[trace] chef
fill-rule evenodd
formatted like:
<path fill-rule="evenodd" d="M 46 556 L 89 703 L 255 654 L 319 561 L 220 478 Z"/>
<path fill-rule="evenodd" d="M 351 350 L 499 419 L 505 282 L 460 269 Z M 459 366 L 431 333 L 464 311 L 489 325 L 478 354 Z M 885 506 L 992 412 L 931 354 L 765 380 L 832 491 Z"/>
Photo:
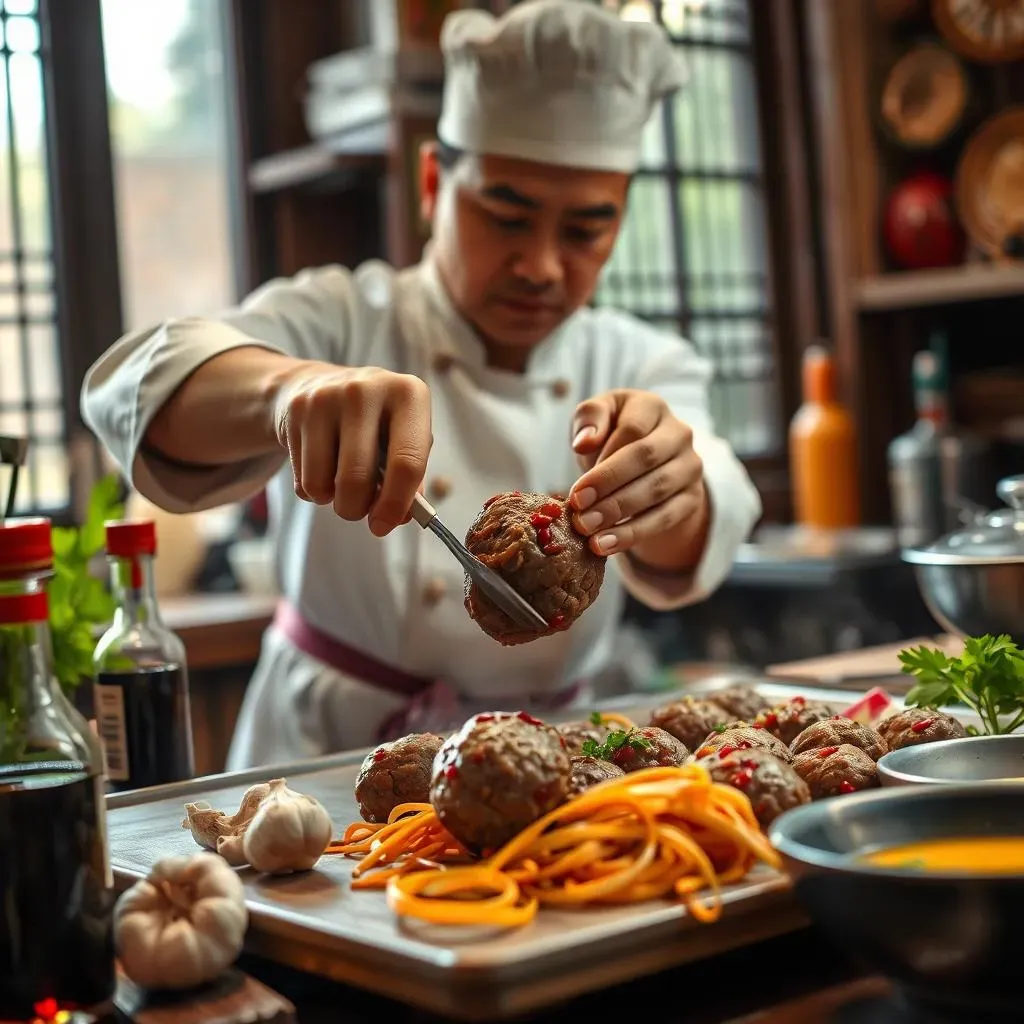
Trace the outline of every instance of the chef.
<path fill-rule="evenodd" d="M 659 101 L 684 82 L 680 59 L 661 27 L 628 21 L 580 0 L 527 0 L 500 18 L 473 9 L 449 14 L 441 35 L 447 77 L 437 139 L 421 155 L 420 188 L 433 236 L 421 264 L 400 271 L 375 260 L 354 268 L 326 266 L 267 283 L 225 315 L 176 319 L 125 335 L 90 369 L 82 393 L 84 417 L 142 495 L 169 512 L 192 513 L 268 490 L 282 600 L 244 700 L 229 756 L 230 770 L 365 746 L 405 732 L 448 728 L 479 709 L 548 709 L 587 704 L 587 680 L 610 661 L 625 589 L 653 609 L 675 609 L 706 598 L 721 582 L 761 511 L 757 492 L 728 444 L 715 434 L 708 408 L 709 365 L 685 341 L 618 311 L 588 307 L 623 220 L 645 125 Z M 570 494 L 576 527 L 610 564 L 600 596 L 570 629 L 507 649 L 482 632 L 463 607 L 463 570 L 436 537 L 408 520 L 412 498 L 420 489 L 454 533 L 462 537 L 490 495 L 510 490 Z M 378 484 L 378 442 L 387 438 L 386 477 Z"/>

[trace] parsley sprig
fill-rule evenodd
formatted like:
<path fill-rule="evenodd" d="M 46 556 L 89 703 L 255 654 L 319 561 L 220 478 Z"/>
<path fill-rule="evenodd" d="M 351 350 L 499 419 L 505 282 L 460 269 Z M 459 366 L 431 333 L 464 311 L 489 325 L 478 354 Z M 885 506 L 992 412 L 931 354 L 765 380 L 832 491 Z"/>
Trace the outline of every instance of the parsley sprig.
<path fill-rule="evenodd" d="M 582 755 L 612 761 L 616 752 L 626 746 L 638 751 L 652 750 L 655 746 L 635 728 L 628 731 L 618 730 L 609 733 L 603 742 L 599 743 L 593 739 L 586 739 L 582 746 Z"/>
<path fill-rule="evenodd" d="M 54 671 L 65 693 L 70 695 L 93 671 L 92 656 L 96 641 L 95 631 L 108 623 L 114 612 L 115 602 L 107 587 L 105 578 L 92 573 L 92 562 L 105 548 L 105 524 L 107 520 L 120 518 L 123 514 L 120 478 L 114 473 L 96 482 L 91 492 L 85 521 L 77 527 L 54 527 L 52 534 L 54 554 L 54 574 L 48 585 Z"/>
<path fill-rule="evenodd" d="M 1008 635 L 987 635 L 965 639 L 963 653 L 953 658 L 941 650 L 924 646 L 906 649 L 899 654 L 903 673 L 915 675 L 917 682 L 905 697 L 904 704 L 921 707 L 940 707 L 961 703 L 977 713 L 982 723 L 981 731 L 973 725 L 966 728 L 970 735 L 1012 733 L 1024 724 L 1024 653 Z M 1000 718 L 1009 718 L 1004 724 Z"/>

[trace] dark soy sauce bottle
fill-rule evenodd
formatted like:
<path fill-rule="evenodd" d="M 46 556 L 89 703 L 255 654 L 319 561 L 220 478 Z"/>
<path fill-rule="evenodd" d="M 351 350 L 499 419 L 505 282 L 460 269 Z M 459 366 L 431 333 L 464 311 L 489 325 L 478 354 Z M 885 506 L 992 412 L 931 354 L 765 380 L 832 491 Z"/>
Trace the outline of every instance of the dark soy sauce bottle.
<path fill-rule="evenodd" d="M 105 1016 L 112 1008 L 115 983 L 113 916 L 115 901 L 108 850 L 102 749 L 93 731 L 63 693 L 53 673 L 47 584 L 52 574 L 51 523 L 46 519 L 10 519 L 0 522 L 0 1021 L 25 1021 L 56 1018 L 63 1012 Z"/>
<path fill-rule="evenodd" d="M 106 547 L 117 606 L 112 623 L 100 639 L 94 651 L 94 706 L 98 730 L 105 749 L 107 777 L 114 790 L 136 789 L 190 779 L 194 776 L 192 732 L 185 648 L 180 638 L 163 623 L 155 594 L 152 559 L 156 551 L 155 524 L 150 520 L 111 521 L 106 524 Z"/>

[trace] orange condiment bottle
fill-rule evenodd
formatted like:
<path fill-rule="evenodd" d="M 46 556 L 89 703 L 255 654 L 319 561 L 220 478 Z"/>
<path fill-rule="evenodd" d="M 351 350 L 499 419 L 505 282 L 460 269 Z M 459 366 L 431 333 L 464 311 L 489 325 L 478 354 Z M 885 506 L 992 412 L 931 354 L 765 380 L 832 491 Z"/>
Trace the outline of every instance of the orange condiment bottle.
<path fill-rule="evenodd" d="M 811 346 L 804 353 L 802 380 L 803 402 L 792 419 L 789 432 L 789 446 L 795 518 L 799 525 L 820 529 L 839 529 L 853 527 L 860 523 L 860 501 L 858 476 L 856 431 L 851 414 L 836 398 L 834 361 L 829 353 L 819 346 Z"/>

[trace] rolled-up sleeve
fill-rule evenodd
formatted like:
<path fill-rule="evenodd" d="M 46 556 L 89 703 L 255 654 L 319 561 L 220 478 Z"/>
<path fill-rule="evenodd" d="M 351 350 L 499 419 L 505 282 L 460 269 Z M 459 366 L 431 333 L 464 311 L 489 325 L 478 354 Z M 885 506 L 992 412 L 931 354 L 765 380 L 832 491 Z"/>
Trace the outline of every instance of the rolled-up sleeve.
<path fill-rule="evenodd" d="M 693 447 L 702 460 L 705 486 L 711 506 L 711 522 L 705 549 L 697 566 L 690 572 L 669 574 L 646 569 L 627 554 L 615 556 L 627 590 L 639 601 L 654 610 L 669 610 L 700 602 L 721 586 L 731 569 L 737 552 L 763 513 L 760 497 L 746 470 L 728 442 L 716 434 L 709 408 L 708 392 L 713 367 L 688 342 L 636 321 L 629 332 L 628 346 L 636 357 L 627 387 L 653 392 L 664 399 L 675 416 L 693 429 Z"/>
<path fill-rule="evenodd" d="M 304 272 L 294 278 L 273 280 L 249 296 L 240 306 L 216 317 L 173 319 L 158 326 L 129 333 L 113 345 L 87 372 L 80 397 L 84 420 L 135 487 L 145 498 L 172 513 L 193 512 L 246 498 L 263 486 L 283 464 L 284 451 L 223 466 L 195 467 L 171 463 L 143 450 L 142 442 L 151 421 L 162 406 L 194 371 L 215 356 L 239 347 L 258 346 L 292 356 L 345 364 L 352 361 L 352 339 L 356 332 L 360 301 L 349 270 L 333 266 Z"/>

